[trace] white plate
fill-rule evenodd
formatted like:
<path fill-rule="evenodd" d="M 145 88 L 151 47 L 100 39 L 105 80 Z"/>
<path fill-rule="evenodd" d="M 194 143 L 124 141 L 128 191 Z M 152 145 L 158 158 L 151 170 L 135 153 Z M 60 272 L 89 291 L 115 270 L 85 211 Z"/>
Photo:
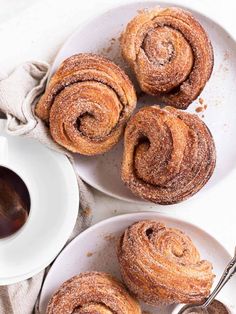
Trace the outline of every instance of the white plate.
<path fill-rule="evenodd" d="M 200 97 L 204 99 L 204 103 L 207 104 L 207 109 L 203 112 L 199 114 L 210 128 L 215 140 L 217 152 L 217 165 L 213 176 L 205 188 L 200 191 L 193 199 L 194 200 L 216 184 L 231 172 L 235 168 L 236 152 L 236 145 L 234 145 L 236 133 L 236 110 L 235 106 L 236 92 L 235 86 L 236 74 L 236 43 L 223 28 L 220 27 L 216 22 L 200 13 L 192 11 L 196 17 L 205 28 L 212 42 L 214 49 L 215 61 L 214 70 L 212 75 Z M 127 23 L 140 9 L 150 7 L 156 6 L 159 2 L 150 1 L 129 4 L 112 9 L 105 13 L 94 18 L 84 25 L 78 28 L 65 43 L 59 52 L 54 62 L 52 69 L 52 74 L 64 59 L 76 53 L 83 52 L 90 52 L 99 53 L 109 57 L 122 67 L 129 74 L 131 73 L 120 56 L 119 42 L 118 38 Z M 81 177 L 88 183 L 99 190 L 112 196 L 129 201 L 142 201 L 131 193 L 124 185 L 120 178 L 120 166 L 122 157 L 123 145 L 121 141 L 116 147 L 106 154 L 94 157 L 87 157 L 79 155 L 75 155 L 77 169 Z M 138 101 L 138 107 L 156 102 L 156 100 L 143 97 Z M 196 99 L 187 111 L 196 113 L 195 110 L 199 105 L 199 101 Z M 170 2 L 162 1 L 162 6 L 170 6 L 177 5 Z"/>
<path fill-rule="evenodd" d="M 145 219 L 157 219 L 165 223 L 169 226 L 175 227 L 181 229 L 189 235 L 199 250 L 202 258 L 207 259 L 212 262 L 216 276 L 215 283 L 219 277 L 230 258 L 230 256 L 220 243 L 207 233 L 199 228 L 191 224 L 171 217 L 167 215 L 152 212 L 146 213 L 148 212 L 129 214 L 113 217 L 103 221 L 89 228 L 78 236 L 63 250 L 54 263 L 49 272 L 43 286 L 40 301 L 40 313 L 45 313 L 46 307 L 50 298 L 63 282 L 75 275 L 81 272 L 95 270 L 108 272 L 120 279 L 120 274 L 116 254 L 116 242 L 118 238 L 128 226 L 137 221 Z M 235 305 L 236 277 L 229 282 L 220 295 L 222 297 L 227 296 L 228 301 Z M 149 313 L 170 313 L 173 307 L 158 308 L 143 306 L 143 309 L 149 311 Z"/>
<path fill-rule="evenodd" d="M 3 130 L 5 122 L 0 119 L 0 134 L 6 136 L 8 141 L 8 157 L 12 166 L 16 165 L 21 170 L 24 180 L 30 191 L 31 201 L 31 206 L 29 218 L 23 228 L 15 236 L 0 240 L 0 285 L 11 284 L 31 277 L 46 267 L 53 260 L 63 247 L 73 228 L 76 220 L 79 203 L 79 196 L 76 176 L 70 163 L 66 157 L 58 153 L 51 151 L 36 141 L 19 137 L 13 137 L 6 134 Z"/>

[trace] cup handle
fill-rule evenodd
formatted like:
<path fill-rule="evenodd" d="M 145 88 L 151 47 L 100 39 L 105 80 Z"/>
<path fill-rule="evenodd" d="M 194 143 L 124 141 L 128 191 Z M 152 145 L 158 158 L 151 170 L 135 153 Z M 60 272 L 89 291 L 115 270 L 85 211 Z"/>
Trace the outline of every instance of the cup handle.
<path fill-rule="evenodd" d="M 1 136 L 0 137 L 0 164 L 6 164 L 8 160 L 8 142 L 6 138 L 7 137 Z"/>

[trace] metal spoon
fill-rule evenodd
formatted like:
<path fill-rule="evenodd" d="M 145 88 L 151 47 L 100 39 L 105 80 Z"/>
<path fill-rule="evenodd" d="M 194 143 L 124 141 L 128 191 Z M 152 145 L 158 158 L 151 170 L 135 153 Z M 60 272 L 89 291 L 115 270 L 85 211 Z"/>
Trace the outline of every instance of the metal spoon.
<path fill-rule="evenodd" d="M 186 305 L 177 313 L 180 314 L 201 313 L 208 313 L 207 308 L 212 302 L 215 298 L 216 296 L 221 290 L 224 286 L 236 272 L 236 246 L 235 249 L 234 256 L 232 259 L 226 267 L 217 285 L 213 291 L 203 304 L 199 305 Z"/>

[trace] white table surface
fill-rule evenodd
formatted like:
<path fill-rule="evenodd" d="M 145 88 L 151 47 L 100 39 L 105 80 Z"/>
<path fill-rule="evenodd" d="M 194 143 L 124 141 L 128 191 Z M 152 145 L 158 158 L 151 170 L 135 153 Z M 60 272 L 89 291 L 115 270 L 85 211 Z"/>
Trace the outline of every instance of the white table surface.
<path fill-rule="evenodd" d="M 0 0 L 0 77 L 4 77 L 8 73 L 18 64 L 28 60 L 39 59 L 51 62 L 62 43 L 75 28 L 92 14 L 102 12 L 111 5 L 117 5 L 129 2 L 129 0 L 53 0 Z M 139 211 L 149 210 L 163 212 L 196 224 L 211 234 L 217 239 L 232 253 L 236 242 L 236 170 L 207 193 L 203 193 L 197 202 L 191 202 L 191 199 L 175 206 L 167 210 L 164 206 L 134 204 L 112 198 L 94 190 L 96 205 L 96 211 L 94 214 L 93 223 L 117 214 Z M 209 9 L 217 21 L 222 25 L 236 38 L 236 20 L 232 12 L 235 12 L 236 4 L 234 0 L 215 1 L 209 0 L 179 0 L 179 2 L 187 6 L 189 3 L 193 7 L 204 12 Z M 177 2 L 174 0 L 170 0 L 170 2 Z"/>

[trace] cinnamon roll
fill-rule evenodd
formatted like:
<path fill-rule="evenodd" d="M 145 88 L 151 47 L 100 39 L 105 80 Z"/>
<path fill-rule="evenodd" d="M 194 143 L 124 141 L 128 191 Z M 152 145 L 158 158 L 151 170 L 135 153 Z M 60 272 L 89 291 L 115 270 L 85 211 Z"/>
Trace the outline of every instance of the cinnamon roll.
<path fill-rule="evenodd" d="M 204 186 L 211 176 L 215 167 L 216 157 L 214 141 L 210 132 L 206 125 L 195 115 L 170 107 L 166 107 L 162 109 L 158 106 L 152 106 L 143 108 L 131 118 L 125 130 L 123 159 L 121 176 L 126 185 L 130 188 L 133 193 L 140 197 L 155 203 L 164 204 L 171 204 L 180 202 L 195 194 Z"/>
<path fill-rule="evenodd" d="M 47 308 L 47 314 L 89 314 L 93 313 L 102 314 L 141 314 L 141 310 L 137 301 L 127 292 L 122 284 L 110 275 L 102 272 L 85 272 L 66 281 L 53 296 L 50 301 Z"/>
<path fill-rule="evenodd" d="M 93 155 L 102 153 L 107 151 L 115 145 L 119 140 L 122 134 L 125 125 L 136 105 L 136 96 L 134 88 L 127 75 L 115 64 L 109 60 L 101 56 L 87 53 L 89 54 L 77 54 L 65 60 L 61 65 L 49 83 L 48 88 L 36 107 L 36 112 L 37 116 L 49 124 L 51 134 L 53 138 L 57 143 L 71 151 L 86 155 Z"/>
<path fill-rule="evenodd" d="M 214 61 L 212 45 L 204 29 L 190 12 L 177 8 L 158 8 L 148 11 L 144 11 L 132 19 L 128 24 L 121 38 L 121 44 L 122 54 L 125 60 L 129 63 L 136 75 L 138 81 L 142 90 L 148 94 L 160 96 L 163 102 L 167 105 L 173 106 L 182 109 L 186 109 L 191 102 L 198 97 L 211 75 Z"/>
<path fill-rule="evenodd" d="M 212 267 L 211 263 L 205 260 L 201 260 L 199 253 L 189 237 L 181 231 L 177 229 L 167 227 L 162 223 L 155 220 L 146 220 L 135 223 L 126 229 L 120 240 L 117 253 L 123 280 L 131 292 L 140 299 L 149 304 L 154 305 L 178 303 L 195 303 L 204 301 L 204 298 L 208 296 L 212 285 L 214 276 L 212 272 Z"/>

